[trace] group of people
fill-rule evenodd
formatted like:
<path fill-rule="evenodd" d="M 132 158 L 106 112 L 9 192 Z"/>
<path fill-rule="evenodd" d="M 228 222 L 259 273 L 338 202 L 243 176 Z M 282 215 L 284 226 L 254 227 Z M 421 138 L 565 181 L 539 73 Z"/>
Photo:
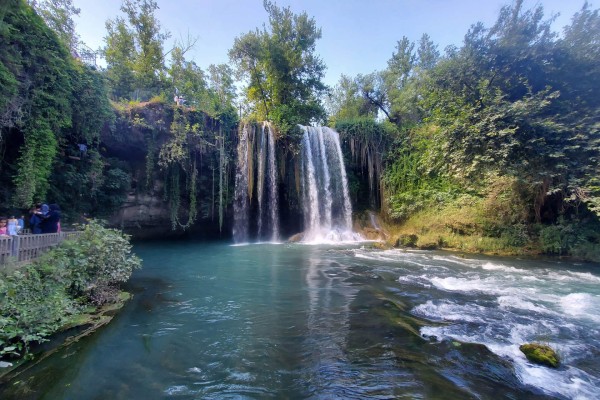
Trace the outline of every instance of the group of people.
<path fill-rule="evenodd" d="M 24 217 L 23 215 L 18 219 L 13 216 L 9 218 L 4 217 L 0 217 L 0 236 L 9 236 L 16 235 L 24 229 Z"/>
<path fill-rule="evenodd" d="M 56 233 L 60 231 L 60 223 L 61 213 L 58 204 L 38 204 L 29 211 L 29 228 L 32 234 Z M 10 236 L 20 234 L 25 228 L 25 216 L 23 214 L 19 219 L 12 216 L 10 218 L 0 217 L 0 236 Z"/>

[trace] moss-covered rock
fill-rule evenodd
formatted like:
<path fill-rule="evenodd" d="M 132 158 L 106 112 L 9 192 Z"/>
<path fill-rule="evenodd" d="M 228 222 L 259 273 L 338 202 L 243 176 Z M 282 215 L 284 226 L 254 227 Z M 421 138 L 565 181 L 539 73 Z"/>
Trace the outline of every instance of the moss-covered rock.
<path fill-rule="evenodd" d="M 553 368 L 557 368 L 560 362 L 557 354 L 550 346 L 542 344 L 532 343 L 524 344 L 519 347 L 519 348 L 525 355 L 529 361 L 539 364 L 548 366 Z"/>
<path fill-rule="evenodd" d="M 398 238 L 396 242 L 396 247 L 415 247 L 417 243 L 419 237 L 415 234 L 403 234 L 398 237 Z"/>
<path fill-rule="evenodd" d="M 426 241 L 428 242 L 419 243 L 417 246 L 418 249 L 425 250 L 434 250 L 439 248 L 440 247 L 438 243 L 436 242 Z"/>

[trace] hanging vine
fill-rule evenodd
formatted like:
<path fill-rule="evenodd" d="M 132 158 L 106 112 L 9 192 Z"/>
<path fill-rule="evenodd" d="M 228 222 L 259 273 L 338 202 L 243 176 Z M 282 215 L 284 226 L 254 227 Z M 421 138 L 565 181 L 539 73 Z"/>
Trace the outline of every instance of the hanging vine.
<path fill-rule="evenodd" d="M 201 138 L 201 132 L 197 124 L 191 124 L 179 108 L 175 108 L 170 131 L 170 139 L 162 145 L 159 155 L 159 166 L 167 171 L 166 187 L 165 191 L 170 213 L 170 219 L 173 230 L 180 229 L 186 230 L 193 225 L 197 218 L 198 213 L 197 206 L 197 196 L 198 178 L 197 157 L 206 148 L 207 142 Z M 183 175 L 185 188 L 188 199 L 187 221 L 183 224 L 180 219 L 182 195 L 181 191 L 182 171 Z"/>
<path fill-rule="evenodd" d="M 340 136 L 345 147 L 349 150 L 353 163 L 358 166 L 362 174 L 366 174 L 369 189 L 369 193 L 373 203 L 377 203 L 381 208 L 383 200 L 381 182 L 383 167 L 383 157 L 391 142 L 391 136 L 384 125 L 375 123 L 374 121 L 367 119 L 359 119 L 350 121 L 341 121 L 336 124 L 336 130 L 340 131 Z"/>

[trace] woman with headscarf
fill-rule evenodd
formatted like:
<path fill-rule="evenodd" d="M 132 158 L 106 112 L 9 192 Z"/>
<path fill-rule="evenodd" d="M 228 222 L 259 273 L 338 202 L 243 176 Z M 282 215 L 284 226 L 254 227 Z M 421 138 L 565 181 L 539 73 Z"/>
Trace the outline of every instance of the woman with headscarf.
<path fill-rule="evenodd" d="M 60 211 L 60 207 L 56 204 L 51 204 L 49 207 L 49 211 L 45 217 L 42 221 L 41 226 L 42 233 L 57 233 L 61 215 Z"/>

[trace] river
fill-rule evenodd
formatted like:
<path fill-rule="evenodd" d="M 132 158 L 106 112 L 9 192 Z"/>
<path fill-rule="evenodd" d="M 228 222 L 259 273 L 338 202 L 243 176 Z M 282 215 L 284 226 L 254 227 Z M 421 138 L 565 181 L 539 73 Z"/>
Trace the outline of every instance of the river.
<path fill-rule="evenodd" d="M 600 266 L 550 260 L 528 260 L 469 256 L 440 252 L 367 249 L 361 246 L 325 246 L 294 244 L 260 244 L 233 246 L 223 243 L 155 242 L 136 245 L 134 251 L 144 259 L 144 268 L 135 272 L 128 287 L 135 296 L 108 326 L 46 358 L 0 388 L 1 399 L 359 399 L 600 399 Z M 520 344 L 533 341 L 547 343 L 558 351 L 563 364 L 556 370 L 529 363 L 518 348 Z"/>

